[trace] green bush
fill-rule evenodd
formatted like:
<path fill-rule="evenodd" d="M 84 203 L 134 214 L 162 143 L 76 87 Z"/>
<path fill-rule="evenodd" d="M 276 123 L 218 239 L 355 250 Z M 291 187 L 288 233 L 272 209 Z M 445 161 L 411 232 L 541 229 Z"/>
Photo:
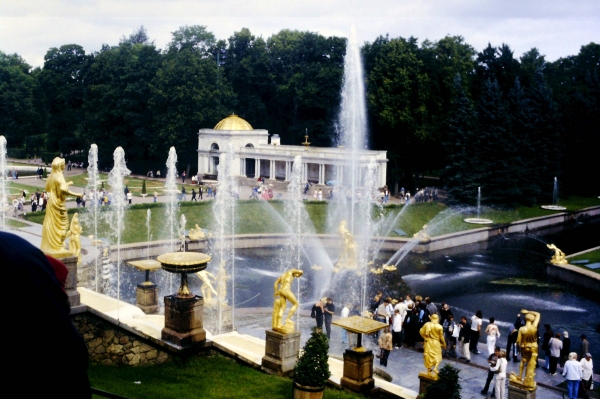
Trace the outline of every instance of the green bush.
<path fill-rule="evenodd" d="M 313 327 L 311 336 L 306 342 L 303 351 L 296 364 L 294 370 L 294 382 L 300 385 L 314 387 L 321 387 L 325 385 L 331 374 L 329 370 L 328 361 L 328 355 L 329 343 L 326 335 L 322 333 L 320 329 Z"/>
<path fill-rule="evenodd" d="M 146 187 L 146 180 L 143 180 L 141 192 L 141 194 L 147 194 Z"/>
<path fill-rule="evenodd" d="M 461 387 L 459 383 L 459 374 L 460 370 L 447 363 L 446 365 L 439 370 L 438 380 L 428 387 L 424 399 L 438 399 L 442 398 L 449 399 L 461 399 Z"/>
<path fill-rule="evenodd" d="M 46 179 L 47 177 L 47 170 L 44 166 L 44 168 L 41 169 L 43 169 L 43 173 L 42 175 L 43 179 Z"/>

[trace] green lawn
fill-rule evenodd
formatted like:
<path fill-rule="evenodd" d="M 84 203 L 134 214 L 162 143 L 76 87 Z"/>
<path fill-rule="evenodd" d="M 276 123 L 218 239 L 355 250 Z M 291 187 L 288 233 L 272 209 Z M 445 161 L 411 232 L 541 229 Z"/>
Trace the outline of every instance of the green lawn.
<path fill-rule="evenodd" d="M 596 263 L 600 262 L 600 249 L 592 251 L 577 256 L 571 257 L 568 258 L 569 263 L 572 263 L 572 261 L 577 260 L 588 260 L 590 264 L 592 263 Z M 597 273 L 600 273 L 600 269 L 591 269 L 582 264 L 575 265 L 584 269 L 593 271 Z"/>
<path fill-rule="evenodd" d="M 29 196 L 37 190 L 42 190 L 40 187 L 32 186 L 26 184 L 18 183 L 14 181 L 7 181 L 7 187 L 9 191 L 9 195 L 13 198 L 19 197 L 24 189 L 27 194 L 27 201 L 29 198 Z"/>
<path fill-rule="evenodd" d="M 137 196 L 141 195 L 143 180 L 146 180 L 146 187 L 148 196 L 152 196 L 153 191 L 156 190 L 160 196 L 165 188 L 165 180 L 152 180 L 135 177 L 124 177 L 124 184 L 129 188 L 133 195 Z M 72 181 L 74 186 L 85 188 L 89 184 L 87 179 L 88 175 L 86 172 L 75 176 L 67 177 L 65 179 Z M 99 180 L 104 182 L 105 187 L 109 188 L 108 181 L 108 174 L 100 173 L 99 176 Z M 188 179 L 188 183 L 185 184 L 186 190 L 190 194 L 192 188 L 199 188 L 190 184 L 191 180 Z M 182 185 L 180 180 L 178 180 L 177 186 L 180 190 Z"/>
<path fill-rule="evenodd" d="M 7 226 L 15 228 L 19 228 L 26 227 L 29 225 L 27 224 L 16 220 L 10 219 L 6 219 L 6 222 Z"/>
<path fill-rule="evenodd" d="M 410 236 L 422 229 L 423 225 L 428 224 L 428 235 L 433 236 L 482 227 L 478 225 L 464 223 L 463 219 L 474 215 L 465 215 L 440 203 L 417 203 L 407 207 L 392 205 L 383 208 L 383 214 L 390 223 L 379 234 L 398 237 L 393 229 L 402 229 Z M 239 200 L 236 206 L 236 234 L 279 233 L 286 233 L 286 218 L 284 214 L 285 205 L 284 201 Z M 122 243 L 129 243 L 147 241 L 147 230 L 145 225 L 147 214 L 147 209 L 151 209 L 151 233 L 154 240 L 166 238 L 165 228 L 166 224 L 164 202 L 132 205 L 126 212 L 126 229 L 123 234 Z M 196 225 L 214 231 L 212 201 L 201 202 L 179 202 L 179 214 L 185 214 L 187 221 L 187 229 Z M 554 213 L 538 208 L 520 207 L 514 210 L 501 210 L 487 209 L 479 216 L 490 219 L 497 223 L 505 223 Z M 308 201 L 304 205 L 317 234 L 327 233 L 328 203 Z M 90 235 L 92 231 L 90 221 L 80 209 L 69 209 L 69 214 L 76 212 L 83 213 L 80 218 L 84 229 L 84 235 Z M 42 224 L 44 215 L 40 212 L 26 214 L 25 218 L 30 221 Z M 108 229 L 109 221 L 102 217 L 99 226 L 99 233 Z M 373 218 L 379 218 L 379 208 L 373 207 Z M 109 208 L 102 207 L 100 215 L 106 215 Z M 103 238 L 107 234 L 100 234 Z"/>
<path fill-rule="evenodd" d="M 245 399 L 265 398 L 274 399 L 288 399 L 292 397 L 292 379 L 285 378 L 266 374 L 222 356 L 194 358 L 178 365 L 174 362 L 161 365 L 141 367 L 116 367 L 100 365 L 90 365 L 88 373 L 92 386 L 98 389 L 131 398 L 169 398 L 190 399 L 194 398 Z M 334 399 L 364 398 L 363 396 L 328 387 L 325 392 L 325 398 Z"/>

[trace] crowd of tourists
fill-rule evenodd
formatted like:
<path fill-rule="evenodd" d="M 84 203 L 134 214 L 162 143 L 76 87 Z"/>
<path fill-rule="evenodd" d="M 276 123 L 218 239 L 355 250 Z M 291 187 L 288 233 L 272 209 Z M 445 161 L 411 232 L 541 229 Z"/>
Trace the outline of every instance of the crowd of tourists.
<path fill-rule="evenodd" d="M 428 297 L 406 295 L 406 297 L 396 299 L 385 297 L 380 290 L 370 301 L 369 308 L 362 315 L 389 325 L 386 329 L 371 336 L 379 348 L 378 357 L 382 366 L 387 366 L 388 355 L 395 348 L 405 347 L 415 349 L 423 340 L 418 331 L 436 314 L 443 329 L 446 346 L 442 356 L 467 363 L 471 363 L 471 356 L 483 353 L 477 348 L 481 337 L 485 337 L 487 361 L 489 365 L 488 374 L 481 394 L 486 395 L 493 381 L 491 397 L 504 398 L 507 363 L 511 360 L 518 364 L 521 353 L 517 341 L 519 329 L 526 325 L 519 313 L 506 334 L 506 345 L 501 349 L 500 339 L 502 335 L 494 317 L 489 317 L 487 326 L 483 328 L 483 312 L 478 310 L 472 315 L 461 315 L 456 318 L 448 304 L 442 302 L 439 307 Z M 538 336 L 539 357 L 545 360 L 542 367 L 551 375 L 555 375 L 559 366 L 568 382 L 568 398 L 577 398 L 578 390 L 587 391 L 592 389 L 593 367 L 592 357 L 589 351 L 589 343 L 585 335 L 581 335 L 580 352 L 576 353 L 571 351 L 571 340 L 567 331 L 554 332 L 549 324 L 545 324 L 543 333 Z M 321 329 L 326 297 L 313 306 L 313 315 L 317 320 L 317 326 Z M 341 318 L 360 314 L 358 306 L 346 305 L 342 311 Z M 349 344 L 348 334 L 342 331 L 342 344 Z M 327 336 L 330 328 L 326 321 Z"/>

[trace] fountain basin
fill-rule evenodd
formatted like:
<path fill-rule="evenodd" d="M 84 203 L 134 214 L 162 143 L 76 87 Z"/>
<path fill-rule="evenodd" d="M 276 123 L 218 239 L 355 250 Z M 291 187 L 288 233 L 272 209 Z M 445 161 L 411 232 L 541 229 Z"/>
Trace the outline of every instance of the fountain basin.
<path fill-rule="evenodd" d="M 185 274 L 194 273 L 204 270 L 207 266 L 207 263 L 211 260 L 211 256 L 202 253 L 194 252 L 174 252 L 161 255 L 157 257 L 157 261 L 161 263 L 162 268 L 166 271 L 173 273 Z"/>
<path fill-rule="evenodd" d="M 544 205 L 540 207 L 542 208 L 542 209 L 558 211 L 559 210 L 566 210 L 566 207 L 562 206 L 552 205 Z"/>
<path fill-rule="evenodd" d="M 467 218 L 463 220 L 466 223 L 475 224 L 479 224 L 483 225 L 488 224 L 492 224 L 493 222 L 493 221 L 489 219 L 479 218 Z"/>

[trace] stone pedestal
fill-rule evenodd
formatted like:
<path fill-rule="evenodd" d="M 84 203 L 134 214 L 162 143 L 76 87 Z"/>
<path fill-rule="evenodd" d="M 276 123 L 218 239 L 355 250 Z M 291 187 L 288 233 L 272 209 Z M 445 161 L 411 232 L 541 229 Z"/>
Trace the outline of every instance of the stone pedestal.
<path fill-rule="evenodd" d="M 173 295 L 164 297 L 165 311 L 165 326 L 162 331 L 161 338 L 163 340 L 182 347 L 188 347 L 206 340 L 206 333 L 203 327 L 203 298 L 199 296 L 177 296 Z"/>
<path fill-rule="evenodd" d="M 301 332 L 297 331 L 287 334 L 282 333 L 272 330 L 266 330 L 266 338 L 265 355 L 262 359 L 262 366 L 265 368 L 278 374 L 285 374 L 292 371 L 296 362 L 300 348 L 300 340 Z"/>
<path fill-rule="evenodd" d="M 351 349 L 346 349 L 343 356 L 344 361 L 343 368 L 343 376 L 341 379 L 341 385 L 346 388 L 356 392 L 361 392 L 365 393 L 370 391 L 374 388 L 373 369 L 373 362 L 374 356 L 371 350 L 366 350 L 363 352 L 358 352 Z"/>
<path fill-rule="evenodd" d="M 68 271 L 67 278 L 65 284 L 65 291 L 68 296 L 70 305 L 72 309 L 77 307 L 81 305 L 80 300 L 80 295 L 77 289 L 77 265 L 78 259 L 74 256 L 60 258 L 60 261 L 67 267 Z"/>
<path fill-rule="evenodd" d="M 509 382 L 508 387 L 508 399 L 534 399 L 536 398 L 536 394 L 537 388 L 533 390 L 526 390 L 519 387 Z"/>
<path fill-rule="evenodd" d="M 438 375 L 435 373 L 430 373 L 426 371 L 421 371 L 418 376 L 420 381 L 419 388 L 419 395 L 425 395 L 429 386 L 434 383 L 438 379 Z"/>
<path fill-rule="evenodd" d="M 156 284 L 149 282 L 145 282 L 137 285 L 136 294 L 136 306 L 138 307 L 147 314 L 154 314 L 158 313 L 159 309 L 158 302 L 158 288 Z"/>

